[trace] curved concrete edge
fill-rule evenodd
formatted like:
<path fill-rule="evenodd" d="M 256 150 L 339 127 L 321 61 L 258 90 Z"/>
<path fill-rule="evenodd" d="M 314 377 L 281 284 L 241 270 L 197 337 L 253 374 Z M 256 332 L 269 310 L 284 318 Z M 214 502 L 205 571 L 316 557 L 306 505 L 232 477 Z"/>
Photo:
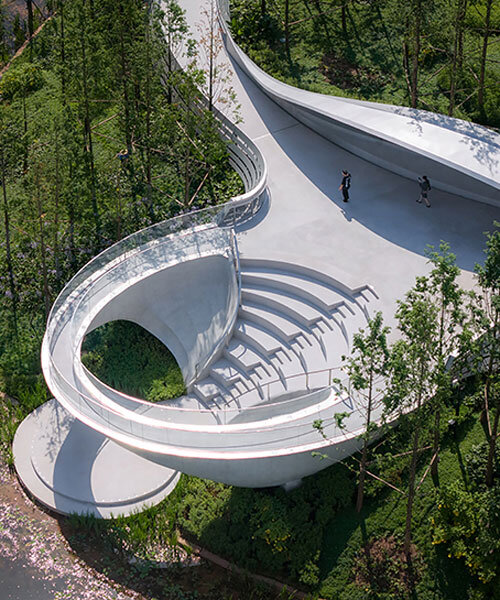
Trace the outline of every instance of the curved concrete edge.
<path fill-rule="evenodd" d="M 329 416 L 330 425 L 335 428 L 336 434 L 326 438 L 319 437 L 317 442 L 297 442 L 291 445 L 257 450 L 204 449 L 188 446 L 178 446 L 160 441 L 152 441 L 141 438 L 136 435 L 110 427 L 102 422 L 98 422 L 84 413 L 76 411 L 74 406 L 62 397 L 58 401 L 74 419 L 86 425 L 89 430 L 97 432 L 104 438 L 111 439 L 117 444 L 129 448 L 131 452 L 150 457 L 151 460 L 157 460 L 158 456 L 161 463 L 170 465 L 169 460 L 192 460 L 202 462 L 210 460 L 227 463 L 241 461 L 274 459 L 275 458 L 289 458 L 299 454 L 315 452 L 323 449 L 328 446 L 340 448 L 343 444 L 359 437 L 363 433 L 364 428 L 356 427 L 351 430 L 341 429 L 335 426 L 335 416 Z M 311 419 L 310 426 L 313 432 L 313 419 Z M 314 416 L 320 416 L 328 417 L 320 413 Z M 204 477 L 203 473 L 196 476 Z M 357 412 L 353 410 L 352 415 Z"/>
<path fill-rule="evenodd" d="M 224 18 L 224 0 L 217 0 L 220 8 L 220 19 L 223 36 L 228 53 L 236 63 L 264 93 L 298 120 L 330 141 L 342 147 L 356 155 L 397 174 L 414 180 L 425 173 L 429 176 L 433 187 L 453 194 L 500 207 L 500 135 L 482 126 L 427 111 L 325 95 L 293 87 L 270 76 L 254 63 L 234 41 Z"/>
<path fill-rule="evenodd" d="M 63 472 L 54 477 L 54 472 L 47 472 L 47 463 L 55 469 L 57 464 L 65 463 L 65 455 L 78 477 L 79 461 L 74 457 L 75 447 L 68 447 L 66 431 L 61 437 L 61 411 L 65 410 L 52 399 L 28 415 L 17 429 L 13 444 L 13 452 L 16 471 L 22 484 L 36 500 L 51 510 L 64 515 L 76 514 L 83 515 L 92 515 L 98 518 L 110 518 L 134 514 L 157 504 L 167 497 L 175 488 L 182 473 L 140 457 L 77 421 L 66 412 L 66 416 L 78 429 L 78 448 L 82 462 L 87 458 L 96 459 L 92 465 L 92 480 L 108 481 L 111 474 L 119 474 L 126 490 L 116 486 L 117 476 L 113 477 L 112 494 L 116 495 L 116 501 L 109 497 L 101 501 L 91 501 L 81 490 L 63 489 L 75 479 L 75 472 Z M 34 447 L 42 436 L 49 445 L 51 455 L 43 457 L 33 455 Z M 103 459 L 103 449 L 112 449 L 113 464 L 106 465 Z M 148 481 L 148 476 L 153 470 L 160 483 Z M 99 495 L 100 490 L 94 488 L 85 490 L 92 495 Z M 40 423 L 41 412 L 46 412 Z M 135 493 L 130 494 L 131 487 Z"/>
<path fill-rule="evenodd" d="M 299 473 L 301 478 L 306 477 L 345 459 L 362 448 L 363 441 L 360 437 L 364 430 L 360 429 L 356 434 L 346 438 L 341 442 L 323 440 L 317 444 L 294 448 L 294 453 L 278 453 L 270 459 L 269 456 L 257 457 L 259 456 L 241 457 L 232 456 L 215 458 L 193 458 L 174 454 L 162 455 L 136 450 L 142 456 L 178 469 L 184 473 L 238 487 L 262 488 L 280 486 L 296 481 Z"/>

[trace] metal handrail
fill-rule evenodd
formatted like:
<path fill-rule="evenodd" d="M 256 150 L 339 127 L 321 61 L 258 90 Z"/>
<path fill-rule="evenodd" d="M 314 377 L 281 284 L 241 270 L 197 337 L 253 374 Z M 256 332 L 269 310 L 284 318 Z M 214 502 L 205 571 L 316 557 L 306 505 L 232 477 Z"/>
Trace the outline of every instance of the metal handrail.
<path fill-rule="evenodd" d="M 250 406 L 243 409 L 236 407 L 234 409 L 220 408 L 194 408 L 161 404 L 134 397 L 113 388 L 104 382 L 98 380 L 101 386 L 110 390 L 129 401 L 146 407 L 154 407 L 160 411 L 174 411 L 183 413 L 195 413 L 216 415 L 218 413 L 222 413 L 233 412 L 238 414 L 244 412 L 278 406 L 285 407 L 290 403 L 299 401 L 301 397 L 269 403 L 262 405 Z M 298 373 L 263 384 L 262 389 L 277 383 L 281 383 L 300 378 L 300 377 L 307 378 L 317 374 L 328 373 L 329 375 L 328 379 L 331 383 L 324 386 L 320 389 L 334 388 L 334 384 L 331 375 L 336 370 L 340 371 L 341 367 L 332 367 L 314 371 Z M 234 403 L 248 394 L 259 391 L 259 386 L 256 386 L 233 398 Z M 76 388 L 64 378 L 65 383 L 70 386 L 74 391 L 88 399 L 94 400 Z M 93 377 L 95 377 L 83 364 L 82 366 L 84 371 Z M 306 387 L 304 391 L 316 391 Z M 284 386 L 283 392 L 287 393 L 287 388 Z"/>
<path fill-rule="evenodd" d="M 219 411 L 225 418 L 225 422 L 195 424 L 171 422 L 151 417 L 146 413 L 131 412 L 127 410 L 118 410 L 118 405 L 110 406 L 105 406 L 98 401 L 80 392 L 79 394 L 85 405 L 92 410 L 113 429 L 121 429 L 117 423 L 111 424 L 109 416 L 113 415 L 125 422 L 133 436 L 132 424 L 142 427 L 142 439 L 149 439 L 144 436 L 144 427 L 150 427 L 156 430 L 163 430 L 166 434 L 170 431 L 185 431 L 196 432 L 200 434 L 220 433 L 233 434 L 251 434 L 268 431 L 276 428 L 277 417 L 281 417 L 280 432 L 299 428 L 306 428 L 305 434 L 310 433 L 311 421 L 290 424 L 289 421 L 300 420 L 301 416 L 292 419 L 288 419 L 296 413 L 273 415 L 263 419 L 242 424 L 227 422 L 227 411 Z M 312 409 L 323 411 L 330 409 L 344 399 L 336 396 L 333 401 L 328 402 L 328 407 L 324 406 L 320 409 L 316 404 L 302 409 L 308 412 Z M 322 416 L 322 422 L 335 421 L 335 412 L 328 413 Z M 353 404 L 349 417 L 362 411 L 362 407 Z M 299 399 L 303 399 L 316 394 L 320 391 L 326 391 L 330 388 L 326 387 L 312 392 Z M 159 405 L 148 403 L 148 408 L 166 408 Z M 217 415 L 207 410 L 212 415 L 217 422 Z M 272 405 L 266 405 L 258 408 L 267 408 Z M 277 405 L 283 406 L 284 402 Z"/>
<path fill-rule="evenodd" d="M 47 335 L 56 333 L 59 314 L 74 293 L 78 292 L 79 299 L 78 308 L 90 289 L 96 282 L 94 275 L 98 274 L 97 280 L 114 268 L 130 257 L 130 250 L 135 254 L 145 252 L 144 246 L 156 240 L 165 243 L 172 237 L 167 233 L 173 229 L 175 234 L 188 233 L 194 230 L 193 223 L 210 227 L 229 227 L 234 244 L 233 252 L 237 266 L 239 294 L 241 289 L 241 273 L 239 267 L 239 255 L 233 228 L 238 221 L 238 209 L 251 207 L 251 216 L 260 207 L 267 177 L 267 166 L 256 145 L 223 115 L 215 110 L 223 131 L 230 142 L 227 150 L 231 153 L 231 144 L 236 144 L 248 158 L 256 178 L 254 187 L 221 206 L 202 209 L 178 216 L 135 233 L 121 240 L 95 257 L 76 274 L 65 287 L 56 300 L 49 315 L 49 323 L 44 341 L 51 348 Z M 258 406 L 220 410 L 169 406 L 154 404 L 141 399 L 131 397 L 113 390 L 117 394 L 125 400 L 133 402 L 135 406 L 153 407 L 165 415 L 171 414 L 175 411 L 180 412 L 208 413 L 215 415 L 223 413 L 227 415 L 272 408 L 278 406 L 282 409 L 295 403 L 303 402 L 307 395 Z M 111 406 L 100 403 L 72 385 L 59 370 L 49 351 L 49 366 L 73 393 L 77 394 L 77 402 L 85 401 L 97 407 L 98 412 L 105 411 L 109 414 L 115 414 L 123 420 L 125 412 L 132 420 L 139 418 L 139 414 L 115 403 L 116 408 L 120 407 L 122 411 L 117 410 Z M 262 386 L 257 385 L 234 399 L 235 403 L 248 394 L 267 388 L 267 395 L 269 400 L 271 386 L 278 384 L 284 386 L 282 392 L 286 393 L 287 383 L 300 377 L 305 378 L 305 387 L 309 391 L 309 379 L 317 374 L 328 373 L 328 385 L 321 388 L 326 390 L 331 387 L 334 367 L 314 371 L 299 373 L 268 382 Z M 165 421 L 157 421 L 153 427 L 172 427 L 172 423 Z M 75 316 L 74 304 L 69 312 Z M 103 266 L 107 267 L 103 273 L 99 273 Z M 100 382 L 100 384 L 112 390 L 109 386 Z"/>

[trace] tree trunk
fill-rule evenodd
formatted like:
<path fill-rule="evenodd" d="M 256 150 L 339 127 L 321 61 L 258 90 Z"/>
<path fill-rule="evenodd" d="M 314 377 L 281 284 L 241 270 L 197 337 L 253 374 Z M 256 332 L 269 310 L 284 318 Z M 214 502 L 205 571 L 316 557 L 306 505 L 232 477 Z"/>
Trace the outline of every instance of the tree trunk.
<path fill-rule="evenodd" d="M 152 75 L 151 71 L 152 67 L 151 44 L 150 17 L 148 9 L 147 13 L 146 32 L 146 47 L 147 51 L 146 66 L 145 98 L 146 106 L 146 138 L 145 142 L 146 166 L 146 199 L 151 221 L 152 224 L 155 219 L 153 208 L 152 195 L 152 181 L 151 158 L 151 114 L 152 110 L 151 101 L 151 79 Z"/>
<path fill-rule="evenodd" d="M 411 103 L 411 88 L 409 66 L 409 47 L 408 43 L 407 38 L 403 38 L 403 50 L 402 54 L 403 64 L 403 69 L 407 90 L 408 99 L 409 99 Z"/>
<path fill-rule="evenodd" d="M 369 440 L 368 438 L 371 421 L 372 405 L 373 397 L 372 399 L 373 391 L 373 358 L 370 365 L 371 370 L 370 375 L 368 394 L 368 402 L 366 423 L 365 430 L 366 438 L 365 436 L 360 465 L 360 472 L 356 507 L 356 511 L 359 513 L 362 509 L 364 497 L 364 488 L 366 476 L 366 470 L 368 450 L 368 444 Z"/>
<path fill-rule="evenodd" d="M 348 36 L 347 26 L 346 9 L 346 4 L 347 4 L 346 0 L 342 1 L 341 12 L 341 21 L 343 36 L 346 43 L 349 43 Z"/>
<path fill-rule="evenodd" d="M 17 299 L 15 283 L 12 260 L 11 251 L 10 225 L 9 210 L 6 186 L 6 173 L 4 152 L 3 143 L 0 147 L 0 159 L 2 175 L 2 190 L 4 215 L 5 242 L 7 266 L 9 282 L 9 288 L 11 296 L 11 300 L 14 328 L 17 335 Z"/>
<path fill-rule="evenodd" d="M 435 416 L 433 436 L 433 461 L 431 467 L 431 475 L 435 481 L 438 476 L 439 451 L 440 431 L 440 415 L 442 403 L 442 398 L 439 389 L 435 396 L 437 402 Z M 446 300 L 443 291 L 441 291 L 439 303 L 441 307 L 440 313 L 439 330 L 438 359 L 441 372 L 445 369 L 445 361 L 443 356 L 445 343 L 445 326 Z"/>
<path fill-rule="evenodd" d="M 285 42 L 285 49 L 287 56 L 288 60 L 290 60 L 290 43 L 289 20 L 289 0 L 285 0 L 285 15 L 284 20 Z"/>
<path fill-rule="evenodd" d="M 184 206 L 188 208 L 190 197 L 190 184 L 191 180 L 190 165 L 190 151 L 188 145 L 185 157 L 184 166 Z"/>
<path fill-rule="evenodd" d="M 431 476 L 435 479 L 438 475 L 438 458 L 440 435 L 440 411 L 439 406 L 435 413 L 435 417 L 433 437 L 433 455 L 434 459 L 431 466 Z"/>
<path fill-rule="evenodd" d="M 398 60 L 391 41 L 391 37 L 387 29 L 382 13 L 378 4 L 376 3 L 375 8 L 383 29 L 384 30 L 384 34 L 388 43 L 391 53 L 394 59 L 395 66 L 398 67 Z"/>
<path fill-rule="evenodd" d="M 483 121 L 485 117 L 484 100 L 485 74 L 488 45 L 488 41 L 490 33 L 490 27 L 491 11 L 493 0 L 487 0 L 486 10 L 485 25 L 483 36 L 483 44 L 481 58 L 478 91 L 478 103 L 481 114 Z"/>
<path fill-rule="evenodd" d="M 484 427 L 489 421 L 488 417 L 491 383 L 494 367 L 494 356 L 492 351 L 488 358 L 488 363 L 485 375 L 484 394 L 484 402 L 480 417 L 480 420 Z M 498 320 L 499 316 L 498 312 L 495 312 L 495 316 L 493 324 L 492 331 L 495 332 L 494 339 L 497 339 L 498 325 L 499 327 Z M 488 442 L 490 438 L 490 432 L 488 432 Z"/>
<path fill-rule="evenodd" d="M 419 426 L 417 425 L 414 430 L 413 438 L 411 463 L 408 486 L 408 494 L 406 512 L 406 517 L 404 541 L 404 550 L 408 565 L 411 561 L 411 530 L 413 509 L 415 494 L 415 485 L 419 438 Z"/>
<path fill-rule="evenodd" d="M 466 0 L 457 0 L 455 20 L 455 32 L 453 53 L 452 60 L 452 67 L 450 81 L 450 97 L 448 111 L 448 116 L 453 116 L 455 105 L 456 85 L 457 71 L 461 68 L 463 60 L 463 24 L 466 12 Z"/>
<path fill-rule="evenodd" d="M 327 21 L 321 7 L 320 0 L 315 0 L 314 3 L 320 19 L 322 25 L 325 32 L 328 48 L 329 50 L 332 46 L 332 43 L 331 38 L 328 27 Z"/>
<path fill-rule="evenodd" d="M 84 108 L 85 114 L 84 119 L 85 149 L 90 176 L 91 194 L 91 202 L 95 225 L 96 238 L 93 249 L 98 250 L 100 246 L 101 231 L 100 230 L 100 217 L 97 203 L 96 182 L 91 124 L 89 102 L 88 79 L 88 75 L 86 51 L 86 39 L 85 20 L 82 8 L 80 15 L 80 38 L 82 66 L 82 78 L 84 97 Z"/>
<path fill-rule="evenodd" d="M 54 229 L 53 249 L 54 255 L 54 263 L 57 282 L 59 281 L 61 274 L 59 255 L 59 218 L 60 196 L 60 167 L 59 144 L 59 139 L 56 131 L 55 148 L 55 206 Z"/>
<path fill-rule="evenodd" d="M 357 499 L 356 506 L 356 511 L 359 513 L 362 509 L 364 497 L 364 488 L 366 476 L 366 469 L 368 449 L 368 442 L 365 438 L 363 447 L 361 460 L 360 465 L 360 473 L 359 478 Z"/>
<path fill-rule="evenodd" d="M 130 103 L 127 84 L 128 72 L 127 64 L 128 64 L 125 48 L 124 35 L 123 11 L 120 9 L 120 17 L 121 21 L 120 26 L 120 50 L 121 72 L 121 77 L 123 92 L 124 109 L 125 119 L 125 133 L 127 149 L 129 157 L 128 159 L 129 163 L 131 162 L 132 152 L 131 120 L 130 115 Z"/>
<path fill-rule="evenodd" d="M 214 37 L 215 33 L 214 29 L 215 25 L 214 20 L 214 15 L 213 2 L 210 5 L 210 21 L 209 25 L 210 29 L 209 34 L 209 91 L 208 95 L 209 105 L 209 109 L 212 113 L 213 108 L 214 92 L 215 68 L 215 60 Z"/>
<path fill-rule="evenodd" d="M 28 16 L 28 26 L 30 53 L 30 61 L 34 60 L 33 59 L 33 51 L 32 47 L 34 31 L 33 9 L 32 4 L 32 0 L 26 0 L 26 4 Z"/>
<path fill-rule="evenodd" d="M 28 122 L 27 118 L 26 95 L 26 91 L 24 83 L 23 86 L 22 98 L 23 118 L 23 172 L 27 174 L 28 166 Z"/>
<path fill-rule="evenodd" d="M 69 260 L 72 273 L 76 270 L 77 265 L 75 247 L 75 208 L 71 190 L 66 197 L 68 200 L 66 205 L 68 217 L 69 225 Z M 74 176 L 74 170 L 70 160 L 68 176 L 70 181 L 72 181 Z"/>
<path fill-rule="evenodd" d="M 459 70 L 461 70 L 463 66 L 463 42 L 464 26 L 467 10 L 467 0 L 460 0 L 461 6 L 460 22 L 460 26 L 458 34 L 457 55 L 457 65 Z"/>
<path fill-rule="evenodd" d="M 61 70 L 61 84 L 62 102 L 64 106 L 66 103 L 66 68 L 65 45 L 65 29 L 64 6 L 64 0 L 59 0 L 58 6 L 58 10 L 60 17 L 60 48 Z"/>
<path fill-rule="evenodd" d="M 413 108 L 417 108 L 418 98 L 418 79 L 419 63 L 421 40 L 421 21 L 422 17 L 421 10 L 421 0 L 416 0 L 415 5 L 415 22 L 414 41 L 411 76 L 411 105 Z"/>
<path fill-rule="evenodd" d="M 455 33 L 454 46 L 452 60 L 451 72 L 450 79 L 450 94 L 448 110 L 448 115 L 453 116 L 454 109 L 455 105 L 455 87 L 457 64 L 457 57 L 458 35 L 457 29 Z M 458 27 L 458 23 L 456 23 L 456 27 Z"/>
<path fill-rule="evenodd" d="M 47 319 L 49 315 L 51 305 L 49 291 L 47 274 L 46 253 L 44 229 L 44 216 L 42 208 L 40 174 L 39 170 L 41 165 L 36 166 L 37 171 L 35 176 L 36 196 L 35 194 L 38 216 L 40 239 L 40 247 L 42 271 L 43 293 L 45 312 L 45 318 Z"/>
<path fill-rule="evenodd" d="M 497 402 L 495 417 L 489 442 L 488 456 L 486 474 L 486 484 L 488 487 L 492 487 L 494 479 L 495 463 L 495 456 L 497 441 L 499 424 L 500 416 L 500 402 Z"/>
<path fill-rule="evenodd" d="M 496 399 L 496 408 L 495 419 L 489 436 L 488 443 L 489 445 L 486 478 L 486 486 L 491 487 L 493 483 L 495 453 L 497 441 L 500 413 L 500 394 Z M 494 359 L 494 351 L 491 349 L 488 364 L 488 368 L 486 374 L 486 381 L 484 390 L 485 402 L 483 412 L 487 420 L 488 415 L 491 387 L 491 383 L 495 368 Z M 491 329 L 491 335 L 492 343 L 496 343 L 499 335 L 499 312 L 495 311 L 493 325 Z"/>

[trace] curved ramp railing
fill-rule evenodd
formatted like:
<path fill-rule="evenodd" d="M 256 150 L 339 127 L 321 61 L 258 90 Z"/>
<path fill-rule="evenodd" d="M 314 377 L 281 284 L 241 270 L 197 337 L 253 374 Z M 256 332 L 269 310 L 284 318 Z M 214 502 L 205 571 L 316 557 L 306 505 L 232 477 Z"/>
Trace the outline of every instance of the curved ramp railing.
<path fill-rule="evenodd" d="M 323 432 L 329 444 L 336 440 L 341 441 L 356 438 L 364 424 L 365 414 L 363 404 L 341 394 L 337 386 L 322 387 L 295 398 L 247 408 L 243 412 L 237 409 L 218 411 L 218 415 L 224 417 L 226 425 L 216 421 L 213 411 L 200 409 L 196 410 L 156 405 L 128 397 L 131 410 L 124 408 L 117 403 L 111 401 L 114 390 L 99 381 L 103 394 L 95 393 L 91 396 L 81 391 L 77 391 L 57 372 L 53 380 L 61 393 L 77 402 L 71 407 L 77 411 L 78 418 L 97 431 L 131 447 L 161 454 L 188 456 L 192 458 L 226 458 L 228 452 L 243 453 L 246 458 L 280 455 L 285 455 L 303 445 L 323 446 L 323 439 L 311 425 L 315 421 L 321 421 Z M 341 427 L 337 417 L 340 412 L 347 415 Z M 199 420 L 189 423 L 187 417 L 194 417 Z M 121 403 L 127 396 L 120 394 Z M 183 423 L 179 417 L 180 413 L 184 418 Z M 207 420 L 200 422 L 200 417 Z"/>
<path fill-rule="evenodd" d="M 316 93 L 294 87 L 278 80 L 267 74 L 252 61 L 234 41 L 227 24 L 230 19 L 229 0 L 216 0 L 219 10 L 220 21 L 227 52 L 245 73 L 274 101 L 298 120 L 330 141 L 367 160 L 390 171 L 414 180 L 425 172 L 430 178 L 434 187 L 461 196 L 500 207 L 500 135 L 480 125 L 423 110 L 338 97 Z"/>
<path fill-rule="evenodd" d="M 227 140 L 230 161 L 245 183 L 245 193 L 222 205 L 181 215 L 139 231 L 118 242 L 94 258 L 77 273 L 58 296 L 50 313 L 42 348 L 42 367 L 47 382 L 56 397 L 71 414 L 94 429 L 137 451 L 186 459 L 243 460 L 302 453 L 311 473 L 310 450 L 331 444 L 331 440 L 348 440 L 354 446 L 363 423 L 363 407 L 344 395 L 332 381 L 332 370 L 304 373 L 267 384 L 256 404 L 245 406 L 244 394 L 230 407 L 206 409 L 197 400 L 182 398 L 165 405 L 154 404 L 122 394 L 101 382 L 85 369 L 81 361 L 81 344 L 90 327 L 95 327 L 100 313 L 113 296 L 154 272 L 183 262 L 214 254 L 227 256 L 238 268 L 238 254 L 233 232 L 234 227 L 252 217 L 261 207 L 265 194 L 267 174 L 266 164 L 257 146 L 225 117 L 217 112 L 222 136 Z M 200 366 L 200 373 L 210 363 L 234 324 L 234 318 L 228 320 L 226 331 L 213 343 L 213 351 Z M 256 481 L 272 484 L 287 480 L 288 474 L 278 473 L 256 477 Z M 336 407 L 341 412 L 350 412 L 344 429 L 335 417 Z M 324 440 L 311 425 L 315 419 L 323 423 Z M 205 475 L 223 479 L 211 471 Z M 202 466 L 197 473 L 205 473 Z M 190 472 L 197 471 L 191 464 Z"/>
<path fill-rule="evenodd" d="M 134 261 L 161 247 L 164 260 L 157 265 L 158 270 L 176 259 L 177 246 L 187 244 L 186 235 L 196 232 L 197 236 L 207 238 L 207 232 L 216 230 L 231 232 L 217 252 L 225 254 L 233 260 L 238 270 L 238 258 L 233 228 L 253 217 L 261 207 L 265 197 L 267 170 L 265 160 L 256 145 L 242 132 L 222 115 L 218 114 L 221 136 L 226 140 L 230 163 L 241 176 L 246 191 L 224 204 L 195 211 L 177 216 L 139 231 L 119 241 L 99 254 L 77 272 L 58 296 L 50 312 L 41 351 L 43 371 L 49 386 L 58 400 L 62 401 L 68 410 L 78 416 L 77 404 L 81 407 L 81 401 L 72 397 L 80 391 L 68 381 L 75 375 L 74 365 L 70 365 L 70 377 L 66 377 L 54 359 L 53 351 L 61 336 L 66 336 L 68 351 L 77 352 L 79 361 L 79 346 L 74 345 L 76 331 L 81 332 L 82 323 L 89 324 L 88 307 L 92 305 L 91 295 L 111 271 L 118 273 L 132 266 Z M 83 321 L 75 323 L 75 314 L 86 304 L 88 309 L 79 315 Z M 218 349 L 216 344 L 206 363 L 211 361 Z M 224 333 L 225 337 L 234 323 L 234 318 Z M 199 364 L 200 372 L 206 367 Z M 112 284 L 109 280 L 107 285 L 116 285 L 116 281 Z M 73 399 L 77 405 L 72 406 Z"/>

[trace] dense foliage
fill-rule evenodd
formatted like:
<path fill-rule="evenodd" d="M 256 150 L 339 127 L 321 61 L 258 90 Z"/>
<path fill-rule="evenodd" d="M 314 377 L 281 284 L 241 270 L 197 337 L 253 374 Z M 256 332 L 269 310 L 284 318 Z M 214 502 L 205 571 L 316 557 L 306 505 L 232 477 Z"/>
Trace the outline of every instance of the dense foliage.
<path fill-rule="evenodd" d="M 369 448 L 365 443 L 361 463 L 354 457 L 309 478 L 295 491 L 238 489 L 184 475 L 171 497 L 143 514 L 107 521 L 74 519 L 75 536 L 92 530 L 99 542 L 126 558 L 134 554 L 137 578 L 175 550 L 177 528 L 203 545 L 246 568 L 289 579 L 325 597 L 343 600 L 408 598 L 453 600 L 498 598 L 500 549 L 498 433 L 500 418 L 499 352 L 500 304 L 500 233 L 488 236 L 488 255 L 478 271 L 477 290 L 469 295 L 457 289 L 455 259 L 446 246 L 429 255 L 434 267 L 429 277 L 420 278 L 398 307 L 401 342 L 387 349 L 382 319 L 371 323 L 372 342 L 360 332 L 347 369 L 358 392 L 378 403 L 381 390 L 372 388 L 373 375 L 391 385 L 387 408 L 399 412 L 400 427 L 379 431 L 385 435 Z M 0 81 L 0 177 L 4 236 L 0 250 L 0 388 L 16 398 L 14 403 L 1 403 L 0 448 L 8 457 L 15 428 L 24 415 L 47 398 L 37 359 L 46 316 L 55 296 L 71 275 L 96 253 L 132 231 L 184 211 L 228 198 L 241 185 L 227 167 L 226 153 L 210 111 L 195 110 L 198 87 L 206 84 L 206 75 L 193 64 L 183 73 L 171 69 L 182 53 L 192 54 L 182 14 L 175 2 L 166 2 L 164 16 L 138 0 L 87 2 L 53 2 L 56 14 Z M 279 1 L 273 2 L 236 2 L 235 32 L 264 67 L 288 80 L 318 90 L 423 106 L 498 125 L 494 31 L 499 9 L 487 0 L 454 3 L 395 0 L 333 4 Z M 84 361 L 99 377 L 119 389 L 154 402 L 183 393 L 182 377 L 171 354 L 155 339 L 131 323 L 114 323 L 92 333 L 84 346 Z M 481 80 L 481 44 L 487 31 L 482 102 L 478 92 L 467 98 L 468 77 Z M 455 370 L 448 373 L 444 359 L 459 346 Z M 160 44 L 158 27 L 163 20 L 171 50 Z M 364 440 L 378 427 L 367 413 Z M 355 488 L 363 481 L 362 491 L 354 508 Z M 325 82 L 325 72 L 341 89 Z M 127 347 L 127 369 L 120 357 Z M 162 591 L 166 597 L 176 597 L 171 589 Z M 285 22 L 278 16 L 286 5 Z"/>
<path fill-rule="evenodd" d="M 497 581 L 499 576 L 500 552 L 500 451 L 496 449 L 494 466 L 495 470 L 495 483 L 491 488 L 484 485 L 488 452 L 487 444 L 483 442 L 472 447 L 465 459 L 467 478 L 455 481 L 441 489 L 436 514 L 432 521 L 434 529 L 433 544 L 445 544 L 449 551 L 449 556 L 463 561 L 472 574 L 483 583 Z"/>
<path fill-rule="evenodd" d="M 344 468 L 336 468 L 331 472 L 323 472 L 306 480 L 303 486 L 288 495 L 282 488 L 262 491 L 242 488 L 233 488 L 212 482 L 189 478 L 178 510 L 177 521 L 181 528 L 214 551 L 228 557 L 246 568 L 253 570 L 259 569 L 271 575 L 281 573 L 307 585 L 317 585 L 319 572 L 318 562 L 325 529 L 338 510 L 350 504 L 353 492 L 353 482 Z"/>
<path fill-rule="evenodd" d="M 296 86 L 318 92 L 425 109 L 500 128 L 500 52 L 499 47 L 500 5 L 492 0 L 373 0 L 366 2 L 355 0 L 340 0 L 308 2 L 300 0 L 278 0 L 271 2 L 260 0 L 232 0 L 232 29 L 237 41 L 257 64 L 274 76 Z"/>
<path fill-rule="evenodd" d="M 0 200 L 3 227 L 0 250 L 0 389 L 15 397 L 38 380 L 40 371 L 38 354 L 46 317 L 58 292 L 73 274 L 96 253 L 134 231 L 186 211 L 225 201 L 241 190 L 241 181 L 228 165 L 226 146 L 218 134 L 217 124 L 211 112 L 199 107 L 199 90 L 206 78 L 203 62 L 196 59 L 181 10 L 175 2 L 165 3 L 163 13 L 151 3 L 129 0 L 118 2 L 57 1 L 52 3 L 55 14 L 0 79 Z M 175 71 L 175 60 L 184 57 L 189 66 L 185 71 Z M 166 49 L 162 27 L 168 32 L 171 50 Z"/>
<path fill-rule="evenodd" d="M 106 384 L 127 394 L 153 402 L 157 402 L 181 396 L 186 392 L 182 374 L 171 352 L 156 338 L 134 323 L 123 321 L 115 321 L 93 331 L 87 336 L 82 349 L 82 361 L 88 369 Z M 123 358 L 126 351 L 127 361 Z"/>

